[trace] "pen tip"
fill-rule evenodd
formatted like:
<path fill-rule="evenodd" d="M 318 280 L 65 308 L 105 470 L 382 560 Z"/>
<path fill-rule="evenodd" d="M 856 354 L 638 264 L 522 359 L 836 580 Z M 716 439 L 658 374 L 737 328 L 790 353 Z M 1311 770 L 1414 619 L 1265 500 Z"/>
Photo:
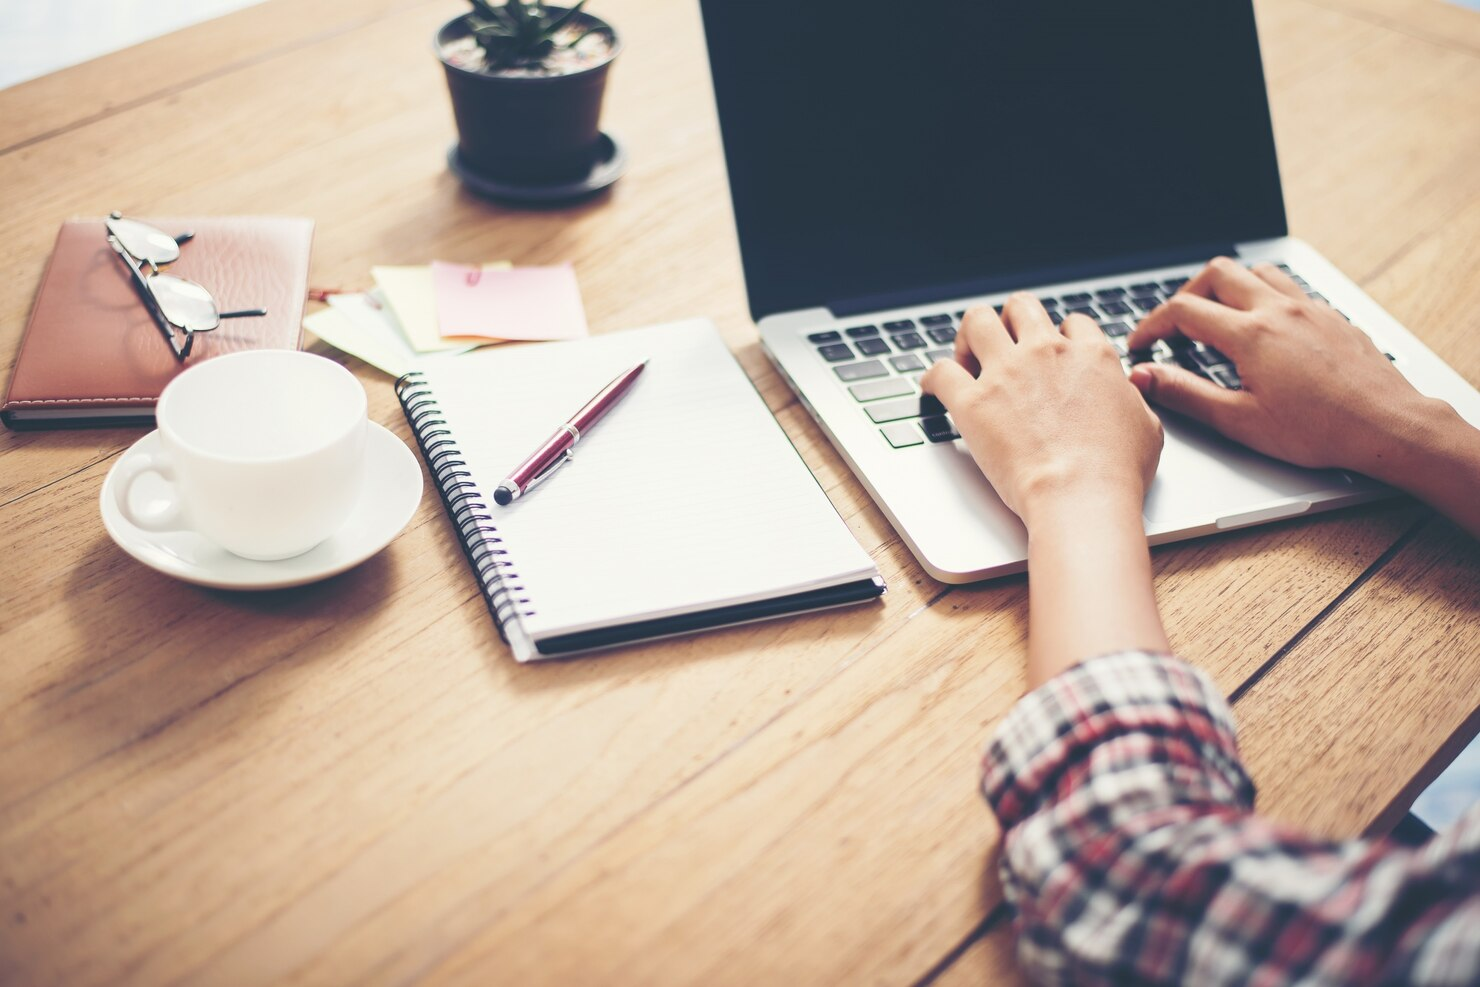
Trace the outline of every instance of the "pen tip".
<path fill-rule="evenodd" d="M 512 492 L 506 485 L 501 485 L 494 491 L 494 500 L 500 506 L 508 506 L 513 500 Z"/>

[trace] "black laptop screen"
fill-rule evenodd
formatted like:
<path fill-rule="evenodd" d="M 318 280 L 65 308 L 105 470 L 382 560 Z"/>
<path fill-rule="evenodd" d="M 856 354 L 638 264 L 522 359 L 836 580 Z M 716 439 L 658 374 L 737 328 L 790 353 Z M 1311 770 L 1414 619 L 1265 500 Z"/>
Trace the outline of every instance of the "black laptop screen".
<path fill-rule="evenodd" d="M 1162 256 L 1285 234 L 1285 219 L 1254 21 L 1250 0 L 934 0 L 808 0 L 778 5 L 732 0 L 701 0 L 752 314 L 756 317 L 823 304 L 856 309 L 860 300 L 882 303 L 1006 288 L 1014 275 L 1081 272 L 1114 259 Z"/>

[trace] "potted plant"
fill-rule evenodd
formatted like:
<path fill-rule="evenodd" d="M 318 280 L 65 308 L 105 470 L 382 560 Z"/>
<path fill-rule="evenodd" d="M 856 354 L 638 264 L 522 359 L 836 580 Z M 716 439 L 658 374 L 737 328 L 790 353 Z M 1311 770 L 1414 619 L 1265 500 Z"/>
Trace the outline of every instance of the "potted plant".
<path fill-rule="evenodd" d="M 506 186 L 557 186 L 586 180 L 604 155 L 616 151 L 598 125 L 608 70 L 620 47 L 611 25 L 582 11 L 584 0 L 569 8 L 549 6 L 537 0 L 470 0 L 472 10 L 445 24 L 435 36 L 436 51 L 445 69 L 459 135 L 453 163 L 458 173 Z"/>

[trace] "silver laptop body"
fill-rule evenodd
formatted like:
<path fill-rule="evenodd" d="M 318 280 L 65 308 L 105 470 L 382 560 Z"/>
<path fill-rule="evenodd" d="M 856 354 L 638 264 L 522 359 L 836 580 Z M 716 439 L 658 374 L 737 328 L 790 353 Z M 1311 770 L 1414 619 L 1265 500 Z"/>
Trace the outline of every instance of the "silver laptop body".
<path fill-rule="evenodd" d="M 894 448 L 866 411 L 871 402 L 859 402 L 807 337 L 818 333 L 954 313 L 976 304 L 1001 304 L 1005 293 L 837 319 L 825 309 L 780 313 L 759 323 L 764 349 L 931 577 L 943 582 L 962 583 L 1024 570 L 1028 545 L 1022 523 L 1001 503 L 960 440 Z M 1391 496 L 1390 488 L 1342 470 L 1305 470 L 1265 457 L 1181 417 L 1161 411 L 1167 438 L 1158 471 L 1145 504 L 1144 521 L 1150 542 L 1161 544 Z M 1238 245 L 1238 257 L 1249 263 L 1268 261 L 1285 264 L 1369 334 L 1420 392 L 1449 401 L 1469 422 L 1480 426 L 1480 394 L 1313 248 L 1294 237 Z M 1096 292 L 1102 288 L 1191 276 L 1197 265 L 1126 273 L 1122 276 L 1024 288 L 1044 297 Z M 896 374 L 890 366 L 890 375 L 913 383 L 914 374 Z"/>
<path fill-rule="evenodd" d="M 1064 317 L 1075 308 L 1095 318 L 1121 349 L 1136 320 L 1217 254 L 1284 265 L 1311 296 L 1325 299 L 1370 335 L 1420 391 L 1447 401 L 1480 426 L 1480 395 L 1314 249 L 1289 236 L 1251 0 L 1188 5 L 1184 0 L 1040 0 L 942 0 L 917 10 L 890 0 L 817 0 L 789 6 L 782 27 L 758 5 L 701 0 L 747 292 L 765 350 L 928 572 L 953 584 L 1021 571 L 1028 552 L 1024 529 L 993 493 L 941 409 L 921 400 L 917 380 L 932 361 L 949 358 L 962 311 L 976 304 L 1000 304 L 1014 289 L 1031 291 Z M 1377 499 L 1392 493 L 1374 482 L 1336 470 L 1308 471 L 1271 460 L 1165 412 L 1166 445 L 1144 509 L 1147 536 L 1158 544 Z M 1226 386 L 1238 386 L 1236 369 L 1214 350 L 1161 347 L 1157 359 L 1177 361 Z"/>

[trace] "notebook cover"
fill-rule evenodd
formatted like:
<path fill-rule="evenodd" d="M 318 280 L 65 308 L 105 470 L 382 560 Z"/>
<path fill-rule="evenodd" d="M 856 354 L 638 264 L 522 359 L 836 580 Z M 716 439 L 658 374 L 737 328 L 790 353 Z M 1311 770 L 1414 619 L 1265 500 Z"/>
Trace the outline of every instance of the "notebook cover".
<path fill-rule="evenodd" d="M 153 408 L 163 387 L 183 369 L 217 355 L 251 349 L 296 349 L 300 346 L 313 222 L 303 218 L 245 216 L 190 219 L 169 218 L 144 220 L 171 234 L 193 230 L 195 238 L 182 245 L 180 258 L 162 270 L 198 282 L 211 291 L 222 311 L 263 307 L 267 316 L 224 320 L 216 331 L 196 334 L 191 355 L 183 363 L 177 360 L 131 285 L 127 271 L 107 242 L 102 220 L 72 220 L 64 223 L 41 281 L 21 343 L 0 417 L 10 428 L 45 428 L 154 423 Z"/>

